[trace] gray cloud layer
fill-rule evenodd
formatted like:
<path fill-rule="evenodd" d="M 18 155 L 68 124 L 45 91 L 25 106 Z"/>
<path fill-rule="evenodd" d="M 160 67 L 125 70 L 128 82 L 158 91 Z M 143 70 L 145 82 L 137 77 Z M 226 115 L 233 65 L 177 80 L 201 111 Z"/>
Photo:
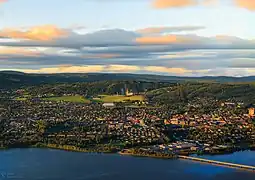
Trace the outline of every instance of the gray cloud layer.
<path fill-rule="evenodd" d="M 171 35 L 177 38 L 176 42 L 164 43 L 158 42 L 154 42 L 147 44 L 136 43 L 136 38 L 146 37 L 146 35 L 136 32 L 117 29 L 111 29 L 109 30 L 103 30 L 87 34 L 78 34 L 69 30 L 69 36 L 59 38 L 52 41 L 21 40 L 17 42 L 0 42 L 0 46 L 9 47 L 32 47 L 30 48 L 45 47 L 50 49 L 44 51 L 37 57 L 22 55 L 10 55 L 6 58 L 0 54 L 0 64 L 1 68 L 15 67 L 22 68 L 47 67 L 65 64 L 78 65 L 109 65 L 114 64 L 138 66 L 158 66 L 170 68 L 183 68 L 193 70 L 198 70 L 209 69 L 210 73 L 218 74 L 221 68 L 255 68 L 255 42 L 234 37 L 225 36 L 217 37 L 202 37 L 190 34 L 186 35 Z M 193 27 L 187 28 L 181 27 L 177 28 L 167 28 L 163 31 L 182 31 L 199 29 L 199 27 Z M 228 71 L 225 73 L 233 73 L 233 71 Z M 240 70 L 239 73 L 247 73 Z M 184 40 L 179 42 L 179 39 Z"/>

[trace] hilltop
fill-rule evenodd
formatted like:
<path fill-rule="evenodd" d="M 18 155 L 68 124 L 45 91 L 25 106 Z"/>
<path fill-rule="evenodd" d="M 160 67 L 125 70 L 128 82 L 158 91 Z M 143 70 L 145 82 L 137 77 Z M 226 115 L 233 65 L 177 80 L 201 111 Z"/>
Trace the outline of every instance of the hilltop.
<path fill-rule="evenodd" d="M 158 75 L 142 74 L 126 74 L 122 73 L 118 74 L 108 73 L 75 73 L 45 74 L 28 74 L 20 72 L 12 71 L 0 71 L 0 89 L 19 88 L 25 86 L 30 86 L 44 84 L 68 83 L 84 82 L 88 82 L 116 80 L 134 80 L 138 81 L 157 82 L 179 82 L 184 81 L 209 82 L 232 83 L 238 83 L 251 82 L 255 81 L 255 76 L 243 77 L 235 77 L 219 76 L 189 77 L 167 76 Z"/>

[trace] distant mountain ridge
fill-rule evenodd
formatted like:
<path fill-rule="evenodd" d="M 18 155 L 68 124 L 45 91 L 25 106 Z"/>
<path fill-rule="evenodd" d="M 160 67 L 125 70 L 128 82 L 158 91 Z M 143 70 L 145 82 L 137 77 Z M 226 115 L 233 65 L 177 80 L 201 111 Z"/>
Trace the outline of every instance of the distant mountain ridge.
<path fill-rule="evenodd" d="M 15 71 L 0 71 L 0 89 L 19 88 L 23 86 L 37 85 L 41 84 L 64 83 L 87 82 L 99 81 L 122 80 L 150 81 L 171 82 L 192 81 L 209 82 L 232 83 L 255 82 L 255 76 L 239 77 L 217 76 L 191 77 L 169 76 L 158 75 L 144 74 L 138 74 L 118 73 L 120 74 L 112 73 L 69 73 L 47 74 L 29 74 L 21 72 Z"/>

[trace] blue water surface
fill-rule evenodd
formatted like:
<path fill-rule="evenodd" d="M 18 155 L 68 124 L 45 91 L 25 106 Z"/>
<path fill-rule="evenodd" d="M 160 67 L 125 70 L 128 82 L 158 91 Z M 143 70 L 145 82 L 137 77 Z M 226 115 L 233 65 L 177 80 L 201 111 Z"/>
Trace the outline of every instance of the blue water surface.
<path fill-rule="evenodd" d="M 173 160 L 146 158 L 123 156 L 116 154 L 96 154 L 72 152 L 58 150 L 44 149 L 14 149 L 10 150 L 0 151 L 0 180 L 12 179 L 13 180 L 86 180 L 166 180 L 174 179 L 183 180 L 222 180 L 243 180 L 255 180 L 255 172 L 244 171 L 202 163 L 194 162 L 187 160 Z M 230 155 L 204 156 L 202 158 L 218 160 L 229 162 L 240 163 L 248 165 L 255 165 L 255 152 L 246 151 L 244 152 L 238 152 Z"/>

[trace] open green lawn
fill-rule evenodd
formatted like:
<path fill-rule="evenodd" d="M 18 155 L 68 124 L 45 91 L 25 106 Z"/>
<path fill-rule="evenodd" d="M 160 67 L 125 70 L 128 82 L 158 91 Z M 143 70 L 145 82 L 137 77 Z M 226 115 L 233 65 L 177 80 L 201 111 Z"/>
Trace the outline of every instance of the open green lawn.
<path fill-rule="evenodd" d="M 43 98 L 43 100 L 54 101 L 64 101 L 78 103 L 87 103 L 91 102 L 87 99 L 86 99 L 82 96 L 76 95 L 78 96 L 69 96 L 53 97 Z"/>
<path fill-rule="evenodd" d="M 121 102 L 126 101 L 128 100 L 133 101 L 137 100 L 142 101 L 144 100 L 144 96 L 140 95 L 129 96 L 115 95 L 109 95 L 107 96 L 101 96 L 100 101 L 105 102 Z"/>
<path fill-rule="evenodd" d="M 98 96 L 101 98 L 94 98 L 93 101 L 98 102 L 121 102 L 129 100 L 132 101 L 136 100 L 143 101 L 144 101 L 144 96 L 140 95 L 129 96 L 115 95 L 104 95 L 102 96 Z M 89 103 L 90 101 L 82 96 L 78 96 L 78 95 L 76 96 L 67 96 L 55 97 L 51 97 L 43 98 L 43 100 L 54 101 L 65 101 L 79 103 Z"/>
<path fill-rule="evenodd" d="M 25 97 L 18 97 L 16 98 L 15 99 L 15 100 L 20 101 L 26 101 L 28 99 Z"/>

